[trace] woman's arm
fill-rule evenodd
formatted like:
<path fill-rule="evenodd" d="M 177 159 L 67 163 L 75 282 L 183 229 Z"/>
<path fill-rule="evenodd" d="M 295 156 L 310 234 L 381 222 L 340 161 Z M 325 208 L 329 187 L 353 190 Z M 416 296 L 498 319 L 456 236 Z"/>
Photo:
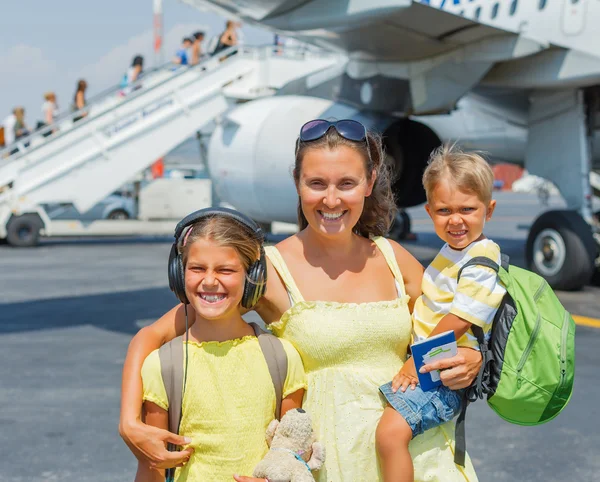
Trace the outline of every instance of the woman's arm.
<path fill-rule="evenodd" d="M 168 412 L 152 402 L 144 402 L 144 417 L 145 423 L 151 426 L 160 428 L 165 430 L 168 429 Z M 160 469 L 151 468 L 149 464 L 138 460 L 138 465 L 135 482 L 163 482 L 165 478 L 164 470 Z"/>
<path fill-rule="evenodd" d="M 45 110 L 45 123 L 49 125 L 53 123 L 53 114 L 54 108 L 52 107 L 50 107 Z"/>
<path fill-rule="evenodd" d="M 420 262 L 409 252 L 397 242 L 390 240 L 398 265 L 400 268 L 404 282 L 406 293 L 410 296 L 409 305 L 409 309 L 412 313 L 416 299 L 422 294 L 421 285 L 424 269 Z"/>
<path fill-rule="evenodd" d="M 221 43 L 227 46 L 233 46 L 237 44 L 237 38 L 235 34 L 235 32 L 231 32 L 225 31 L 221 37 L 220 39 Z"/>
<path fill-rule="evenodd" d="M 190 63 L 190 65 L 194 65 L 198 64 L 200 56 L 200 46 L 195 43 L 194 43 L 192 47 L 192 53 Z"/>
<path fill-rule="evenodd" d="M 287 411 L 298 408 L 301 408 L 305 390 L 304 389 L 300 389 L 284 398 L 281 404 L 281 416 L 283 417 Z"/>
<path fill-rule="evenodd" d="M 78 110 L 84 109 L 85 105 L 84 95 L 82 91 L 78 91 L 76 95 L 76 106 Z"/>
<path fill-rule="evenodd" d="M 186 443 L 184 438 L 164 430 L 151 427 L 141 422 L 142 391 L 141 367 L 146 357 L 153 351 L 172 339 L 184 333 L 185 329 L 185 317 L 183 305 L 178 305 L 172 309 L 151 325 L 141 329 L 130 342 L 123 369 L 121 404 L 121 413 L 119 427 L 119 431 L 123 439 L 130 449 L 138 459 L 149 462 L 153 466 L 162 468 L 169 467 L 175 461 L 180 461 L 182 452 L 167 452 L 164 446 L 165 440 L 182 446 Z M 188 306 L 188 319 L 191 326 L 195 320 L 195 312 Z"/>

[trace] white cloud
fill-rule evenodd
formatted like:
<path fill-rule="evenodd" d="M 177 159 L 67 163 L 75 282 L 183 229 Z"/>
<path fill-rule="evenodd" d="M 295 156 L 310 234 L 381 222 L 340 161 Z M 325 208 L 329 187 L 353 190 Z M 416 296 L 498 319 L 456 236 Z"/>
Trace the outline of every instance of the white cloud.
<path fill-rule="evenodd" d="M 24 44 L 18 44 L 3 52 L 0 52 L 0 75 L 2 75 L 4 80 L 9 81 L 11 76 L 20 75 L 25 77 L 30 76 L 39 76 L 50 75 L 56 72 L 57 68 L 56 63 L 44 57 L 42 49 Z"/>
<path fill-rule="evenodd" d="M 31 126 L 35 125 L 35 121 L 41 117 L 41 107 L 43 100 L 42 96 L 45 91 L 50 90 L 61 83 L 60 76 L 60 70 L 56 62 L 45 57 L 43 49 L 25 44 L 16 44 L 10 48 L 0 52 L 0 76 L 2 87 L 0 94 L 0 121 L 6 117 L 16 106 L 24 106 L 26 111 L 26 121 Z"/>

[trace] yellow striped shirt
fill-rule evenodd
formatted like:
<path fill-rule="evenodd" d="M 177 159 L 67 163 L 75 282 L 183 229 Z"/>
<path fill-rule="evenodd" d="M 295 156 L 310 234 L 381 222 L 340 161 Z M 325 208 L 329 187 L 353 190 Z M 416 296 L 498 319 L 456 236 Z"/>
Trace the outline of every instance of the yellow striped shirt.
<path fill-rule="evenodd" d="M 446 244 L 425 271 L 422 283 L 422 295 L 416 300 L 413 314 L 414 340 L 419 341 L 428 337 L 439 322 L 446 314 L 451 313 L 471 323 L 481 327 L 487 336 L 491 328 L 494 317 L 506 291 L 495 272 L 489 268 L 481 266 L 470 266 L 463 271 L 459 283 L 457 283 L 457 275 L 461 267 L 474 257 L 482 256 L 487 257 L 500 265 L 500 247 L 489 239 L 474 242 L 462 250 L 456 250 Z M 470 329 L 458 342 L 459 346 L 478 348 L 478 343 Z"/>

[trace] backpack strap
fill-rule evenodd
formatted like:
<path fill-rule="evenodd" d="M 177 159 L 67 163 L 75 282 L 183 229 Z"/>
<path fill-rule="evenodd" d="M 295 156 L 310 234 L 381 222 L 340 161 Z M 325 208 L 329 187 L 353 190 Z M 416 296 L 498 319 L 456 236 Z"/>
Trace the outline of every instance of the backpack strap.
<path fill-rule="evenodd" d="M 478 256 L 471 259 L 460 268 L 457 275 L 457 285 L 459 281 L 462 273 L 465 268 L 473 266 L 484 266 L 492 269 L 498 274 L 500 267 L 490 258 L 483 256 Z M 484 345 L 484 334 L 482 329 L 478 326 L 472 324 L 471 328 L 480 345 Z M 509 256 L 501 253 L 501 267 L 507 271 L 509 270 Z"/>
<path fill-rule="evenodd" d="M 181 415 L 183 388 L 183 336 L 180 336 L 159 347 L 159 356 L 161 367 L 161 373 L 167 396 L 168 401 L 169 423 L 169 432 L 178 433 L 181 419 Z"/>
<path fill-rule="evenodd" d="M 276 403 L 275 418 L 279 420 L 281 417 L 281 406 L 283 395 L 283 391 L 284 385 L 287 375 L 288 364 L 287 355 L 283 347 L 281 340 L 275 336 L 263 330 L 256 323 L 250 323 L 258 340 L 259 344 L 265 358 L 275 391 L 276 399 Z"/>
<path fill-rule="evenodd" d="M 182 403 L 184 387 L 184 380 L 183 353 L 184 349 L 183 342 L 183 336 L 179 336 L 159 348 L 159 356 L 161 368 L 161 374 L 168 401 L 168 409 L 169 431 L 178 434 L 182 415 Z M 166 469 L 165 477 L 167 482 L 174 480 L 174 476 L 175 468 L 170 469 Z M 175 451 L 179 448 L 175 444 L 168 443 L 166 448 L 170 451 Z"/>
<path fill-rule="evenodd" d="M 491 355 L 487 346 L 482 328 L 472 324 L 471 329 L 479 344 L 483 360 L 480 370 L 474 383 L 471 387 L 466 388 L 463 393 L 463 398 L 461 406 L 461 411 L 457 419 L 455 430 L 455 463 L 464 467 L 466 455 L 466 438 L 465 425 L 466 411 L 469 403 L 479 398 L 483 398 L 483 379 L 485 370 L 491 359 Z M 497 263 L 487 257 L 479 256 L 471 259 L 460 268 L 457 277 L 457 285 L 464 269 L 471 266 L 482 266 L 490 268 L 498 273 L 500 268 Z M 508 271 L 509 267 L 509 258 L 506 254 L 501 254 L 501 262 L 502 268 Z"/>

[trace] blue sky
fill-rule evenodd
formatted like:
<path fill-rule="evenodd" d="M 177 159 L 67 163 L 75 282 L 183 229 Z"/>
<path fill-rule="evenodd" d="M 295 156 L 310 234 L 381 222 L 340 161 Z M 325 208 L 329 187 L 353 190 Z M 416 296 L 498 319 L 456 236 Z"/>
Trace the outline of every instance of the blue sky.
<path fill-rule="evenodd" d="M 13 106 L 22 105 L 26 110 L 26 120 L 31 127 L 40 119 L 44 92 L 51 90 L 57 93 L 60 111 L 67 109 L 71 103 L 77 80 L 84 77 L 88 83 L 88 97 L 119 82 L 134 55 L 139 53 L 145 56 L 147 67 L 154 63 L 152 27 L 153 23 L 152 0 L 4 0 L 2 7 L 2 19 L 0 31 L 0 120 L 10 113 Z M 198 30 L 207 31 L 207 39 L 223 30 L 224 18 L 208 11 L 201 11 L 175 0 L 163 0 L 165 59 L 170 58 L 184 36 Z M 272 34 L 244 25 L 243 30 L 245 40 L 248 44 L 271 42 Z"/>

